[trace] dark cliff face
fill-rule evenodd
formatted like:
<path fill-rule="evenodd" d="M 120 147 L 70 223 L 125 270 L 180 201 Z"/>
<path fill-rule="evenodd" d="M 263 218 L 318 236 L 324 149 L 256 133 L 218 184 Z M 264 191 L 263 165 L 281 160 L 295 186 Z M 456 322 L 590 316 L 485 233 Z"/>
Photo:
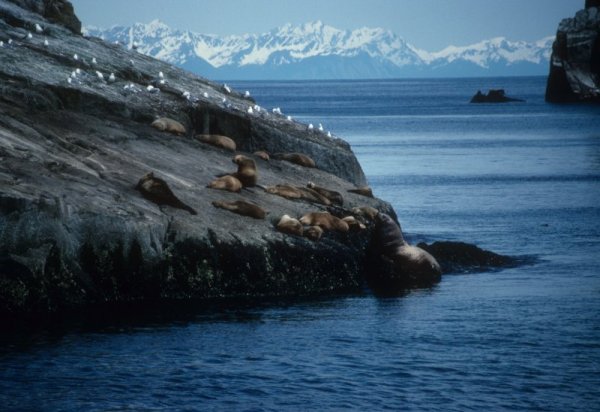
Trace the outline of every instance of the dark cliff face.
<path fill-rule="evenodd" d="M 600 102 L 600 6 L 598 1 L 587 0 L 585 9 L 578 11 L 575 17 L 562 20 L 559 26 L 553 47 L 546 93 L 546 100 L 550 102 L 562 103 L 567 102 Z"/>
<path fill-rule="evenodd" d="M 50 310 L 93 302 L 118 302 L 147 299 L 237 296 L 298 295 L 361 289 L 364 269 L 364 253 L 372 229 L 344 234 L 327 232 L 319 242 L 276 232 L 274 224 L 283 213 L 297 217 L 309 211 L 323 210 L 324 206 L 281 198 L 256 187 L 237 194 L 205 188 L 215 175 L 234 171 L 233 153 L 192 140 L 192 133 L 209 132 L 232 136 L 242 154 L 259 150 L 308 153 L 316 162 L 317 169 L 304 168 L 282 161 L 257 159 L 259 183 L 266 186 L 284 183 L 303 186 L 309 181 L 344 193 L 344 209 L 333 211 L 344 216 L 351 207 L 368 205 L 393 214 L 390 205 L 382 201 L 345 192 L 367 181 L 348 144 L 264 110 L 247 111 L 256 102 L 224 87 L 117 45 L 77 35 L 79 23 L 66 1 L 0 1 L 0 256 L 0 314 Z M 166 181 L 178 198 L 198 211 L 197 215 L 167 206 L 159 206 L 143 198 L 134 188 L 139 178 L 150 170 Z M 269 212 L 266 220 L 257 220 L 212 207 L 212 201 L 240 199 L 256 202 Z M 185 137 L 157 131 L 149 125 L 159 115 L 182 121 L 188 131 Z M 58 17 L 47 10 L 64 10 Z"/>

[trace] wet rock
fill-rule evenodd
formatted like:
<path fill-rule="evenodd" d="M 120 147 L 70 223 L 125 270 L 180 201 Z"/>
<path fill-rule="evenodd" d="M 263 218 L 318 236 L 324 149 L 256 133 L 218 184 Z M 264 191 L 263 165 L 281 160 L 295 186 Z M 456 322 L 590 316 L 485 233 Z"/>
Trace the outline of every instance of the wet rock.
<path fill-rule="evenodd" d="M 524 100 L 509 97 L 505 95 L 505 91 L 502 89 L 490 89 L 487 94 L 483 94 L 481 91 L 477 91 L 477 92 L 472 98 L 470 102 L 473 103 L 495 103 L 518 102 L 524 102 Z"/>

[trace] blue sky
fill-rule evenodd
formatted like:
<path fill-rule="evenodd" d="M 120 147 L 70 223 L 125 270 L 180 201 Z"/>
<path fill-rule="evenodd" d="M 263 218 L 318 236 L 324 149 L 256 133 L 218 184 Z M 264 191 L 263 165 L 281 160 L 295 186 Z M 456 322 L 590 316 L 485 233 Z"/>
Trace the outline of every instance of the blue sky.
<path fill-rule="evenodd" d="M 108 27 L 115 25 L 128 25 L 138 22 L 146 23 L 157 18 L 174 28 L 221 35 L 265 32 L 286 23 L 298 24 L 319 20 L 329 25 L 342 29 L 353 29 L 363 27 L 380 27 L 391 30 L 416 46 L 431 51 L 438 50 L 448 45 L 465 45 L 493 37 L 504 36 L 511 40 L 538 40 L 549 35 L 554 35 L 559 22 L 562 18 L 571 17 L 584 6 L 584 0 L 303 0 L 299 1 L 281 0 L 72 0 L 76 13 L 85 25 Z"/>

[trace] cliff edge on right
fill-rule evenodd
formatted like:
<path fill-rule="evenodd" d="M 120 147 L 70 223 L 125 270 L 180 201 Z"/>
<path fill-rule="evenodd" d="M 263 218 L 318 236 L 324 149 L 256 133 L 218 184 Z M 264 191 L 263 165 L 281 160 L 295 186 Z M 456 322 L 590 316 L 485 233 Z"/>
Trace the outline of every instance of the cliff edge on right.
<path fill-rule="evenodd" d="M 558 103 L 600 103 L 600 0 L 586 0 L 585 8 L 577 12 L 574 18 L 567 18 L 562 20 L 559 25 L 553 47 L 545 97 L 547 102 Z"/>

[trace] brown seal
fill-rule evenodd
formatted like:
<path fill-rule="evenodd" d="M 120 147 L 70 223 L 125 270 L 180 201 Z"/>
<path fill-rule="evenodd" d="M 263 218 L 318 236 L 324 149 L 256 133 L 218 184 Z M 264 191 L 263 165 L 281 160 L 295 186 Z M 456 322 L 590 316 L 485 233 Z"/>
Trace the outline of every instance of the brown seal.
<path fill-rule="evenodd" d="M 283 233 L 300 236 L 302 236 L 303 232 L 303 227 L 298 219 L 292 218 L 288 215 L 284 214 L 280 219 L 276 226 L 277 230 Z"/>
<path fill-rule="evenodd" d="M 363 186 L 355 189 L 351 189 L 347 190 L 348 192 L 357 194 L 368 197 L 373 198 L 373 193 L 371 188 L 367 186 Z"/>
<path fill-rule="evenodd" d="M 416 280 L 416 283 L 422 282 L 439 281 L 441 274 L 441 267 L 434 257 L 423 249 L 410 245 L 404 240 L 400 226 L 388 215 L 384 213 L 379 213 L 377 217 L 377 222 L 373 236 L 375 237 L 376 245 L 376 250 L 385 258 L 392 262 L 395 273 L 400 277 L 408 277 Z"/>
<path fill-rule="evenodd" d="M 378 210 L 370 206 L 362 206 L 360 207 L 355 207 L 351 210 L 353 214 L 366 218 L 370 220 L 374 220 L 377 216 L 379 212 Z"/>
<path fill-rule="evenodd" d="M 207 185 L 208 188 L 223 190 L 233 192 L 239 192 L 242 187 L 242 183 L 235 177 L 230 175 L 226 175 L 216 179 Z"/>
<path fill-rule="evenodd" d="M 366 227 L 363 223 L 358 220 L 353 216 L 347 216 L 341 219 L 348 224 L 350 230 L 355 231 L 364 230 L 367 228 Z"/>
<path fill-rule="evenodd" d="M 228 150 L 235 151 L 237 146 L 234 140 L 226 136 L 213 134 L 201 134 L 195 136 L 196 139 L 204 143 L 210 144 L 210 145 Z"/>
<path fill-rule="evenodd" d="M 315 191 L 329 199 L 331 203 L 336 204 L 342 206 L 343 204 L 343 197 L 339 192 L 327 189 L 316 185 L 312 182 L 308 182 L 307 187 Z"/>
<path fill-rule="evenodd" d="M 238 169 L 236 173 L 231 173 L 231 175 L 237 178 L 241 182 L 243 187 L 252 187 L 256 186 L 257 181 L 258 177 L 258 173 L 255 161 L 252 159 L 242 155 L 237 155 L 232 158 L 232 161 L 238 165 Z"/>
<path fill-rule="evenodd" d="M 300 187 L 293 186 L 285 184 L 280 184 L 274 186 L 266 187 L 265 190 L 268 193 L 278 195 L 284 197 L 288 199 L 297 199 L 306 200 L 310 202 L 322 204 L 326 205 L 330 205 L 332 203 L 328 199 L 312 189 Z"/>
<path fill-rule="evenodd" d="M 332 215 L 328 212 L 313 212 L 306 214 L 299 219 L 301 223 L 306 225 L 313 226 L 319 226 L 325 230 L 336 230 L 342 232 L 348 232 L 349 228 L 348 224 L 342 220 Z"/>
<path fill-rule="evenodd" d="M 138 182 L 135 188 L 141 193 L 143 197 L 159 205 L 166 205 L 186 210 L 196 216 L 197 212 L 189 206 L 185 204 L 175 196 L 165 181 L 154 176 L 153 172 L 148 172 Z"/>
<path fill-rule="evenodd" d="M 156 119 L 152 122 L 151 126 L 161 131 L 164 131 L 179 135 L 184 135 L 187 133 L 186 129 L 182 123 L 173 119 L 165 117 Z"/>
<path fill-rule="evenodd" d="M 311 226 L 305 229 L 304 230 L 304 236 L 310 239 L 311 240 L 316 241 L 320 240 L 321 237 L 323 233 L 323 229 L 321 227 L 317 226 Z"/>
<path fill-rule="evenodd" d="M 315 168 L 317 167 L 313 159 L 306 155 L 301 153 L 276 153 L 271 156 L 272 158 L 280 160 L 284 160 L 304 167 Z"/>
<path fill-rule="evenodd" d="M 264 209 L 256 204 L 241 200 L 231 202 L 223 201 L 213 201 L 212 204 L 214 207 L 225 209 L 230 211 L 244 216 L 248 216 L 257 219 L 264 219 L 267 213 Z"/>
<path fill-rule="evenodd" d="M 268 161 L 270 160 L 270 156 L 269 156 L 268 152 L 261 150 L 259 151 L 255 151 L 253 154 L 263 160 Z"/>

